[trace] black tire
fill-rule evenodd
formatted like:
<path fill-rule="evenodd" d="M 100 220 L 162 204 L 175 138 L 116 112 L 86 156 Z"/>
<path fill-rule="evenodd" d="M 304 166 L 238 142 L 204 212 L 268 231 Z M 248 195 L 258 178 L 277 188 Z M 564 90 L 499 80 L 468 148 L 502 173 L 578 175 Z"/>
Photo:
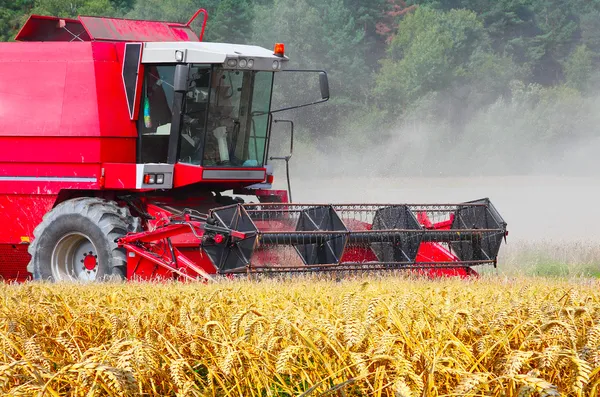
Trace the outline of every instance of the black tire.
<path fill-rule="evenodd" d="M 96 198 L 77 198 L 62 202 L 45 215 L 42 221 L 35 229 L 33 242 L 28 248 L 31 260 L 27 268 L 36 280 L 61 281 L 96 281 L 121 280 L 125 278 L 126 268 L 126 252 L 117 246 L 115 240 L 130 232 L 140 231 L 140 220 L 132 216 L 128 208 L 119 206 L 114 202 Z"/>

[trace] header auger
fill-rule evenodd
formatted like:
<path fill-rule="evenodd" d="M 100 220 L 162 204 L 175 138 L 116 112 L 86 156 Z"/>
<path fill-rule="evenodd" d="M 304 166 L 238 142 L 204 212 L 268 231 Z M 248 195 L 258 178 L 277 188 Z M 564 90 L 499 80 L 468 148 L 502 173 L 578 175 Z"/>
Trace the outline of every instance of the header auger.
<path fill-rule="evenodd" d="M 272 189 L 273 169 L 269 161 L 291 158 L 268 153 L 273 123 L 289 124 L 293 141 L 293 122 L 274 119 L 278 112 L 328 101 L 329 91 L 326 71 L 288 71 L 284 44 L 276 43 L 272 51 L 258 46 L 202 42 L 207 13 L 200 9 L 187 24 L 92 17 L 70 19 L 32 15 L 12 43 L 0 43 L 0 225 L 0 275 L 8 280 L 98 281 L 111 278 L 203 280 L 239 274 L 386 270 L 403 269 L 434 276 L 470 276 L 477 265 L 496 264 L 499 248 L 506 235 L 506 224 L 488 199 L 454 204 L 291 204 L 288 191 Z M 318 73 L 321 100 L 274 110 L 271 102 L 274 76 L 287 72 Z M 191 22 L 202 14 L 204 18 L 199 37 L 190 28 Z M 247 203 L 226 193 L 255 196 L 256 202 Z"/>

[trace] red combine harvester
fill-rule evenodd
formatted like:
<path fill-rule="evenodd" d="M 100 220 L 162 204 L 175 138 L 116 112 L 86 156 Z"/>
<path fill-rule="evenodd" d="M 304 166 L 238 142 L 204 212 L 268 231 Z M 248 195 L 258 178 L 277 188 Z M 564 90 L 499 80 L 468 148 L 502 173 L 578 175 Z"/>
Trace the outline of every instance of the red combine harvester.
<path fill-rule="evenodd" d="M 223 275 L 269 272 L 410 269 L 433 275 L 471 275 L 473 265 L 496 264 L 498 251 L 506 232 L 506 224 L 488 199 L 457 204 L 429 205 L 400 204 L 328 205 L 290 203 L 286 190 L 272 190 L 273 174 L 269 161 L 291 159 L 268 155 L 273 123 L 286 121 L 293 139 L 293 122 L 273 119 L 275 113 L 329 100 L 328 80 L 325 71 L 287 71 L 283 44 L 276 44 L 274 51 L 255 46 L 202 42 L 207 13 L 200 9 L 187 24 L 89 17 L 70 19 L 31 15 L 16 37 L 17 43 L 0 43 L 0 274 L 5 280 L 100 281 L 108 278 L 204 280 Z M 274 76 L 284 72 L 318 73 L 322 99 L 292 107 L 271 110 Z M 204 20 L 198 37 L 189 26 L 201 14 Z M 256 202 L 245 203 L 235 195 L 256 196 Z"/>

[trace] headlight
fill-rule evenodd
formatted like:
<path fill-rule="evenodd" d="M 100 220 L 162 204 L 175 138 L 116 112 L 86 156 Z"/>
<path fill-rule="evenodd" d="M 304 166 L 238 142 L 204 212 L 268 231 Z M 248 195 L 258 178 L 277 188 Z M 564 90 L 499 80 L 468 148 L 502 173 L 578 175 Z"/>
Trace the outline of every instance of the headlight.
<path fill-rule="evenodd" d="M 239 62 L 239 66 L 242 68 L 245 68 L 247 64 L 247 61 L 245 59 L 241 59 Z"/>
<path fill-rule="evenodd" d="M 235 59 L 228 59 L 227 61 L 227 65 L 230 67 L 235 67 L 237 64 L 237 60 Z"/>
<path fill-rule="evenodd" d="M 279 68 L 279 63 L 276 59 L 274 62 L 273 60 L 272 68 L 275 70 Z"/>
<path fill-rule="evenodd" d="M 253 68 L 254 62 L 254 60 L 253 59 L 249 59 L 247 63 L 248 68 Z"/>

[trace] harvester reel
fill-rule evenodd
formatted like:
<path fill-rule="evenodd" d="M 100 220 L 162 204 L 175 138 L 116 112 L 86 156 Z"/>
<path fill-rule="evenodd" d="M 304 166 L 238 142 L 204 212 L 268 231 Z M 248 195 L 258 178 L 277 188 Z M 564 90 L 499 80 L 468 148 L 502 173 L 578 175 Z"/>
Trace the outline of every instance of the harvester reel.
<path fill-rule="evenodd" d="M 227 273 L 233 271 L 239 271 L 245 268 L 250 262 L 257 240 L 257 229 L 244 207 L 237 205 L 233 205 L 216 209 L 210 211 L 209 221 L 207 227 L 208 234 L 203 238 L 203 248 L 217 269 L 218 273 Z M 215 241 L 216 234 L 220 234 L 225 239 L 219 243 Z M 242 233 L 246 235 L 240 238 L 231 233 L 233 231 Z M 214 229 L 210 228 L 210 223 L 213 223 Z"/>
<path fill-rule="evenodd" d="M 371 247 L 380 262 L 414 262 L 421 243 L 422 235 L 418 233 L 407 234 L 400 234 L 391 241 L 383 242 L 375 242 L 371 243 Z M 415 216 L 406 204 L 382 208 L 377 210 L 373 222 L 373 230 L 421 230 L 422 228 Z"/>
<path fill-rule="evenodd" d="M 471 229 L 506 229 L 506 224 L 488 198 L 469 202 L 464 205 L 459 205 L 455 213 L 451 228 L 452 230 Z M 451 246 L 456 255 L 463 260 L 492 260 L 498 255 L 499 249 L 505 234 L 501 234 L 492 232 L 481 232 L 479 238 L 470 240 L 464 240 L 452 242 Z M 485 204 L 476 206 L 468 204 Z"/>
<path fill-rule="evenodd" d="M 339 234 L 335 233 L 329 234 L 321 241 L 301 241 L 293 244 L 296 250 L 301 257 L 305 265 L 326 264 L 339 263 L 348 240 L 348 230 L 340 218 L 331 205 L 304 209 L 301 211 L 296 228 L 296 232 L 311 231 L 316 232 L 321 231 L 340 232 Z"/>
<path fill-rule="evenodd" d="M 262 272 L 281 272 L 412 269 L 464 269 L 483 264 L 495 264 L 501 243 L 506 234 L 506 224 L 488 199 L 457 204 L 404 204 L 392 205 L 362 204 L 318 205 L 283 203 L 241 204 L 212 210 L 211 215 L 214 220 L 207 223 L 202 247 L 207 253 L 219 273 Z M 212 238 L 219 233 L 227 236 L 217 242 Z"/>

